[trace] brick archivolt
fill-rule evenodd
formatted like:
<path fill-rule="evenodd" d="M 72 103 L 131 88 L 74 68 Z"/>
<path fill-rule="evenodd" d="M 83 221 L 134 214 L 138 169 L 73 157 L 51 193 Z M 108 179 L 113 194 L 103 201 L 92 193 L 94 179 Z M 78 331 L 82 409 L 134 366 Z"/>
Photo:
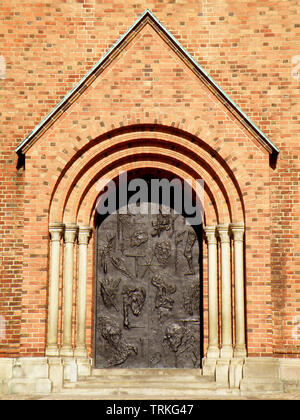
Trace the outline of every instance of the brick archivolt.
<path fill-rule="evenodd" d="M 140 169 L 145 168 L 150 168 L 154 166 L 159 170 L 170 172 L 182 179 L 186 179 L 191 176 L 186 172 L 173 165 L 164 162 L 149 160 L 139 160 L 138 162 L 134 162 L 125 164 L 114 169 L 108 173 L 103 177 L 105 179 L 115 179 L 118 175 L 120 171 L 127 171 Z M 91 225 L 94 219 L 96 208 L 96 204 L 99 194 L 95 188 L 90 188 L 81 203 L 80 208 L 78 214 L 78 222 L 82 224 L 84 220 L 89 220 Z M 214 204 L 210 206 L 207 206 L 206 213 L 204 216 L 204 219 L 215 220 L 218 218 L 216 205 L 214 201 Z M 207 189 L 204 192 L 204 201 L 209 203 L 209 200 L 213 200 L 213 197 Z M 100 183 L 102 179 L 101 177 L 99 181 Z M 91 207 L 91 202 L 93 204 Z"/>
<path fill-rule="evenodd" d="M 50 209 L 50 217 L 51 255 L 50 260 L 48 338 L 46 355 L 54 355 L 86 357 L 87 353 L 85 341 L 88 244 L 95 214 L 96 203 L 99 196 L 98 182 L 107 179 L 116 179 L 121 172 L 145 168 L 165 171 L 183 179 L 203 179 L 205 187 L 204 194 L 204 229 L 206 236 L 208 249 L 209 343 L 206 368 L 209 370 L 219 357 L 227 361 L 234 355 L 242 358 L 246 355 L 244 305 L 244 253 L 243 246 L 244 224 L 243 204 L 238 183 L 233 173 L 235 168 L 229 168 L 227 163 L 200 140 L 162 131 L 131 131 L 104 138 L 96 138 L 75 153 L 72 159 L 65 163 L 52 194 Z M 58 266 L 62 243 L 64 243 L 63 258 L 63 319 L 61 349 L 58 344 L 58 291 L 59 273 Z M 77 249 L 78 255 L 77 261 L 78 283 L 78 301 L 76 307 L 76 347 L 72 343 L 72 310 L 74 279 L 74 256 Z M 219 297 L 218 283 L 222 284 L 221 313 L 217 314 Z M 233 326 L 232 312 L 235 312 L 235 342 L 232 341 Z M 233 277 L 235 285 L 235 303 L 232 299 L 231 290 Z M 219 337 L 219 325 L 221 319 L 223 337 Z M 245 170 L 242 166 L 238 175 L 240 180 Z M 232 260 L 234 260 L 234 272 L 232 272 Z"/>
<path fill-rule="evenodd" d="M 146 147 L 143 146 L 135 148 L 127 149 L 121 152 L 117 152 L 111 155 L 87 171 L 77 184 L 77 188 L 73 190 L 73 194 L 70 195 L 65 208 L 64 221 L 70 221 L 74 216 L 71 210 L 77 208 L 80 212 L 81 198 L 85 196 L 91 188 L 93 197 L 99 193 L 96 187 L 99 177 L 99 171 L 106 178 L 105 168 L 111 164 L 112 160 L 118 167 L 122 166 L 122 162 L 126 162 L 128 158 L 132 158 L 136 161 L 144 160 L 148 158 L 149 162 L 149 167 L 157 167 L 157 162 L 170 163 L 171 171 L 174 172 L 179 165 L 183 166 L 189 178 L 196 178 L 196 173 L 200 179 L 204 179 L 204 172 L 200 165 L 199 165 L 177 152 L 155 147 Z M 206 189 L 210 191 L 217 203 L 221 203 L 223 198 L 220 190 L 216 182 L 210 178 L 205 181 Z M 224 206 L 218 209 L 223 220 L 229 221 L 229 217 L 228 207 Z M 139 167 L 135 165 L 136 170 Z M 129 164 L 128 169 L 131 169 Z M 85 217 L 89 216 L 86 213 Z"/>
<path fill-rule="evenodd" d="M 159 131 L 137 131 L 129 133 L 116 135 L 108 139 L 97 138 L 92 141 L 76 154 L 64 167 L 53 191 L 50 207 L 50 222 L 61 220 L 67 223 L 80 221 L 85 224 L 89 224 L 95 202 L 99 193 L 97 186 L 98 180 L 107 178 L 112 179 L 117 177 L 119 171 L 150 167 L 168 170 L 180 178 L 203 179 L 205 184 L 205 198 L 204 207 L 206 223 L 226 223 L 244 220 L 241 196 L 237 182 L 226 162 L 221 159 L 217 154 L 213 155 L 212 151 L 201 141 L 197 142 L 186 137 Z M 243 172 L 243 168 L 238 169 Z"/>

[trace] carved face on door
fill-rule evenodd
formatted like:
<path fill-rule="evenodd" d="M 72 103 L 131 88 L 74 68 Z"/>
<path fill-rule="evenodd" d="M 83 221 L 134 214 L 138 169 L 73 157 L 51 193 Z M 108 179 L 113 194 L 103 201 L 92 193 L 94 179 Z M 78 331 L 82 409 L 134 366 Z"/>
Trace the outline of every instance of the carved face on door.
<path fill-rule="evenodd" d="M 107 217 L 99 227 L 97 233 L 97 266 L 95 363 L 96 367 L 168 368 L 172 367 L 189 368 L 200 367 L 200 339 L 201 335 L 199 291 L 200 287 L 199 262 L 199 247 L 196 234 L 192 227 L 186 224 L 184 217 L 169 209 L 169 214 L 130 214 L 130 207 L 127 215 L 117 212 Z"/>

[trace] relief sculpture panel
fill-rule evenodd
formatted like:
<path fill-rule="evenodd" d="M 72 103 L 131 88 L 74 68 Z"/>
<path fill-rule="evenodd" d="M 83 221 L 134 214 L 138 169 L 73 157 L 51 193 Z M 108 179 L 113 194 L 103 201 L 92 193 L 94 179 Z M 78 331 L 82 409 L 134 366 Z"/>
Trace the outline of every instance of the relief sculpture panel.
<path fill-rule="evenodd" d="M 200 364 L 200 342 L 201 338 L 200 309 L 199 245 L 195 231 L 186 222 L 185 218 L 171 210 L 166 214 L 166 209 L 161 208 L 159 214 L 133 214 L 129 207 L 127 215 L 118 211 L 104 219 L 97 231 L 97 262 L 95 344 L 95 364 L 97 368 L 198 368 Z"/>

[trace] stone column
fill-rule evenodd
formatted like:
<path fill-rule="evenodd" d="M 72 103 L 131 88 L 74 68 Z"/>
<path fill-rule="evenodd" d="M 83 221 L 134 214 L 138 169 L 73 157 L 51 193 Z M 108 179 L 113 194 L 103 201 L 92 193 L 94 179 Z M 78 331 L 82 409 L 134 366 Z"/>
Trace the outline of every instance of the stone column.
<path fill-rule="evenodd" d="M 245 330 L 245 313 L 244 290 L 244 251 L 243 247 L 244 229 L 244 223 L 235 223 L 230 225 L 231 231 L 233 235 L 234 243 L 234 266 L 235 288 L 235 332 L 236 336 L 234 354 L 235 357 L 246 357 Z"/>
<path fill-rule="evenodd" d="M 64 224 L 60 223 L 53 223 L 49 225 L 50 241 L 50 262 L 49 285 L 49 294 L 48 317 L 48 328 L 47 337 L 46 356 L 59 356 L 58 343 L 58 319 L 59 297 L 59 285 L 60 263 L 60 243 L 64 228 Z"/>
<path fill-rule="evenodd" d="M 79 247 L 78 260 L 78 279 L 77 302 L 77 326 L 76 343 L 76 347 L 74 355 L 78 357 L 87 357 L 87 353 L 85 341 L 86 337 L 85 331 L 86 325 L 86 291 L 87 269 L 87 249 L 92 229 L 89 227 L 79 227 L 78 240 Z"/>
<path fill-rule="evenodd" d="M 208 295 L 209 305 L 208 309 L 209 313 L 209 340 L 207 354 L 207 358 L 219 358 L 218 331 L 218 297 L 217 274 L 217 243 L 216 230 L 215 226 L 206 226 L 204 229 L 206 234 L 208 245 Z"/>
<path fill-rule="evenodd" d="M 221 243 L 221 270 L 222 308 L 222 337 L 221 358 L 231 358 L 233 354 L 232 341 L 232 323 L 231 300 L 231 276 L 230 245 L 230 241 L 228 225 L 218 225 L 217 228 Z"/>
<path fill-rule="evenodd" d="M 73 356 L 72 341 L 72 311 L 73 287 L 74 245 L 78 230 L 78 227 L 74 224 L 65 225 L 65 238 L 64 261 L 64 272 L 63 295 L 63 320 L 62 343 L 62 347 L 60 353 L 61 356 Z"/>

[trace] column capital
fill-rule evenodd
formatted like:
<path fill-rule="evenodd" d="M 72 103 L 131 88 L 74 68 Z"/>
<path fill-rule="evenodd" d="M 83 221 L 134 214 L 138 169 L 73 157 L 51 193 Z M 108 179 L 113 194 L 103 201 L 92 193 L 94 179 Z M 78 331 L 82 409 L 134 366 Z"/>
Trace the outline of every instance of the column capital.
<path fill-rule="evenodd" d="M 51 242 L 60 241 L 61 238 L 64 231 L 65 224 L 58 222 L 56 223 L 52 223 L 49 225 L 49 229 L 50 237 Z"/>
<path fill-rule="evenodd" d="M 217 242 L 216 230 L 216 226 L 205 226 L 204 228 L 205 234 L 209 245 L 210 244 L 216 244 Z"/>
<path fill-rule="evenodd" d="M 238 241 L 243 242 L 245 227 L 244 228 L 244 223 L 231 223 L 230 226 L 230 231 L 231 231 L 233 235 L 234 241 Z"/>
<path fill-rule="evenodd" d="M 78 226 L 75 224 L 66 224 L 65 227 L 64 237 L 65 243 L 74 243 L 78 232 Z"/>
<path fill-rule="evenodd" d="M 219 224 L 221 225 L 217 225 L 217 229 L 218 235 L 221 241 L 221 243 L 228 243 L 230 242 L 229 229 L 229 225 L 227 224 Z"/>
<path fill-rule="evenodd" d="M 79 245 L 88 245 L 89 240 L 91 236 L 93 229 L 88 226 L 81 226 L 79 227 L 78 236 L 78 241 Z"/>

